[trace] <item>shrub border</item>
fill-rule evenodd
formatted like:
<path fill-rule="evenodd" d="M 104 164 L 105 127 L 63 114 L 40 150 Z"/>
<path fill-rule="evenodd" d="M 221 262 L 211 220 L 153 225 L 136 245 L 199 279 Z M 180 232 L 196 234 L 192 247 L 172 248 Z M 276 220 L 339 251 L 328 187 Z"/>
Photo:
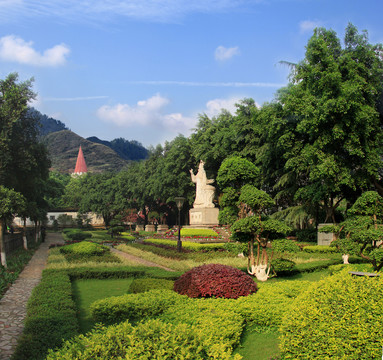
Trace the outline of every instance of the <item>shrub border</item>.
<path fill-rule="evenodd" d="M 79 279 L 104 279 L 138 277 L 149 277 L 165 279 L 176 279 L 183 273 L 177 272 L 167 272 L 161 269 L 139 269 L 132 267 L 101 268 L 83 267 L 67 269 L 47 269 L 43 270 L 41 282 L 34 289 L 27 305 L 27 313 L 24 330 L 19 340 L 12 358 L 14 360 L 44 360 L 49 350 L 61 346 L 63 342 L 79 334 L 79 325 L 77 315 L 78 309 L 73 299 L 72 286 L 72 281 Z"/>

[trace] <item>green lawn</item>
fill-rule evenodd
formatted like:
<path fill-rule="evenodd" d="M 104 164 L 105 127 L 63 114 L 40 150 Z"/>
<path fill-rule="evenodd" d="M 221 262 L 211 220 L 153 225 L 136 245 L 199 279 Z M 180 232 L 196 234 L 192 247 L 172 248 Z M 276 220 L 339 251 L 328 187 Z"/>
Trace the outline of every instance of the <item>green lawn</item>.
<path fill-rule="evenodd" d="M 90 315 L 89 308 L 91 304 L 95 301 L 106 297 L 123 295 L 128 292 L 130 285 L 133 280 L 133 276 L 132 278 L 122 279 L 106 279 L 108 280 L 91 279 L 77 280 L 72 282 L 72 287 L 75 301 L 79 310 L 79 319 L 80 331 L 84 333 L 88 332 L 93 327 L 94 323 Z"/>
<path fill-rule="evenodd" d="M 240 354 L 244 360 L 269 360 L 273 358 L 273 357 L 277 357 L 280 353 L 278 346 L 279 342 L 278 337 L 280 333 L 268 331 L 270 332 L 260 333 L 255 331 L 255 327 L 250 327 L 245 330 L 241 340 L 241 344 L 234 352 L 234 354 Z"/>

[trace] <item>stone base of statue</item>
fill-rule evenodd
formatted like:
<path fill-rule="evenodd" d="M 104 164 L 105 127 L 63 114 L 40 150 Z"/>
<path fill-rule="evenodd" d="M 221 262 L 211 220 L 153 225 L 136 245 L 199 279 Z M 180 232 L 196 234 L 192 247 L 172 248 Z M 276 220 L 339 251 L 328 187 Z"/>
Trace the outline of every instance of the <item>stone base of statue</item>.
<path fill-rule="evenodd" d="M 215 226 L 219 224 L 218 219 L 219 209 L 217 208 L 204 207 L 202 208 L 193 208 L 189 210 L 189 221 L 190 225 Z"/>

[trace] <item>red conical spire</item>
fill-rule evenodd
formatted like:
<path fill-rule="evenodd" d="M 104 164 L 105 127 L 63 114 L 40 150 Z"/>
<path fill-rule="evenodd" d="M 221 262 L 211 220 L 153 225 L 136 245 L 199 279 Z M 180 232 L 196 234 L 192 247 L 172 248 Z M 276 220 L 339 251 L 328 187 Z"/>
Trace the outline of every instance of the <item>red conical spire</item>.
<path fill-rule="evenodd" d="M 80 146 L 75 169 L 74 174 L 76 174 L 80 175 L 86 173 L 87 173 L 87 168 L 84 156 L 82 151 L 81 144 Z"/>

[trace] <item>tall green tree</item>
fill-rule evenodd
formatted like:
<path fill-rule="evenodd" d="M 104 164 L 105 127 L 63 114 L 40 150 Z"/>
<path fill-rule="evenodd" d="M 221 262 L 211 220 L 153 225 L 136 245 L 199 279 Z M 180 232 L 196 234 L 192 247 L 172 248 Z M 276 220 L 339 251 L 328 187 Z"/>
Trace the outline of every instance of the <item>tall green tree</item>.
<path fill-rule="evenodd" d="M 353 24 L 346 28 L 345 45 L 343 49 L 334 31 L 320 28 L 314 30 L 314 34 L 307 44 L 305 59 L 296 66 L 292 77 L 293 83 L 282 97 L 283 115 L 286 129 L 274 142 L 284 147 L 284 168 L 288 186 L 295 181 L 299 188 L 293 189 L 294 200 L 302 202 L 310 201 L 323 207 L 326 212 L 326 221 L 331 220 L 335 222 L 335 210 L 344 198 L 353 199 L 360 193 L 360 189 L 368 188 L 374 180 L 378 179 L 379 171 L 382 167 L 382 118 L 378 110 L 378 106 L 382 93 L 382 79 L 383 63 L 381 55 L 381 45 L 372 45 L 368 43 L 367 33 L 359 34 Z"/>
<path fill-rule="evenodd" d="M 2 266 L 7 267 L 5 247 L 4 236 L 4 229 L 6 222 L 11 220 L 16 214 L 20 214 L 25 208 L 25 200 L 23 196 L 19 193 L 13 190 L 0 185 L 0 242 L 1 264 Z"/>

